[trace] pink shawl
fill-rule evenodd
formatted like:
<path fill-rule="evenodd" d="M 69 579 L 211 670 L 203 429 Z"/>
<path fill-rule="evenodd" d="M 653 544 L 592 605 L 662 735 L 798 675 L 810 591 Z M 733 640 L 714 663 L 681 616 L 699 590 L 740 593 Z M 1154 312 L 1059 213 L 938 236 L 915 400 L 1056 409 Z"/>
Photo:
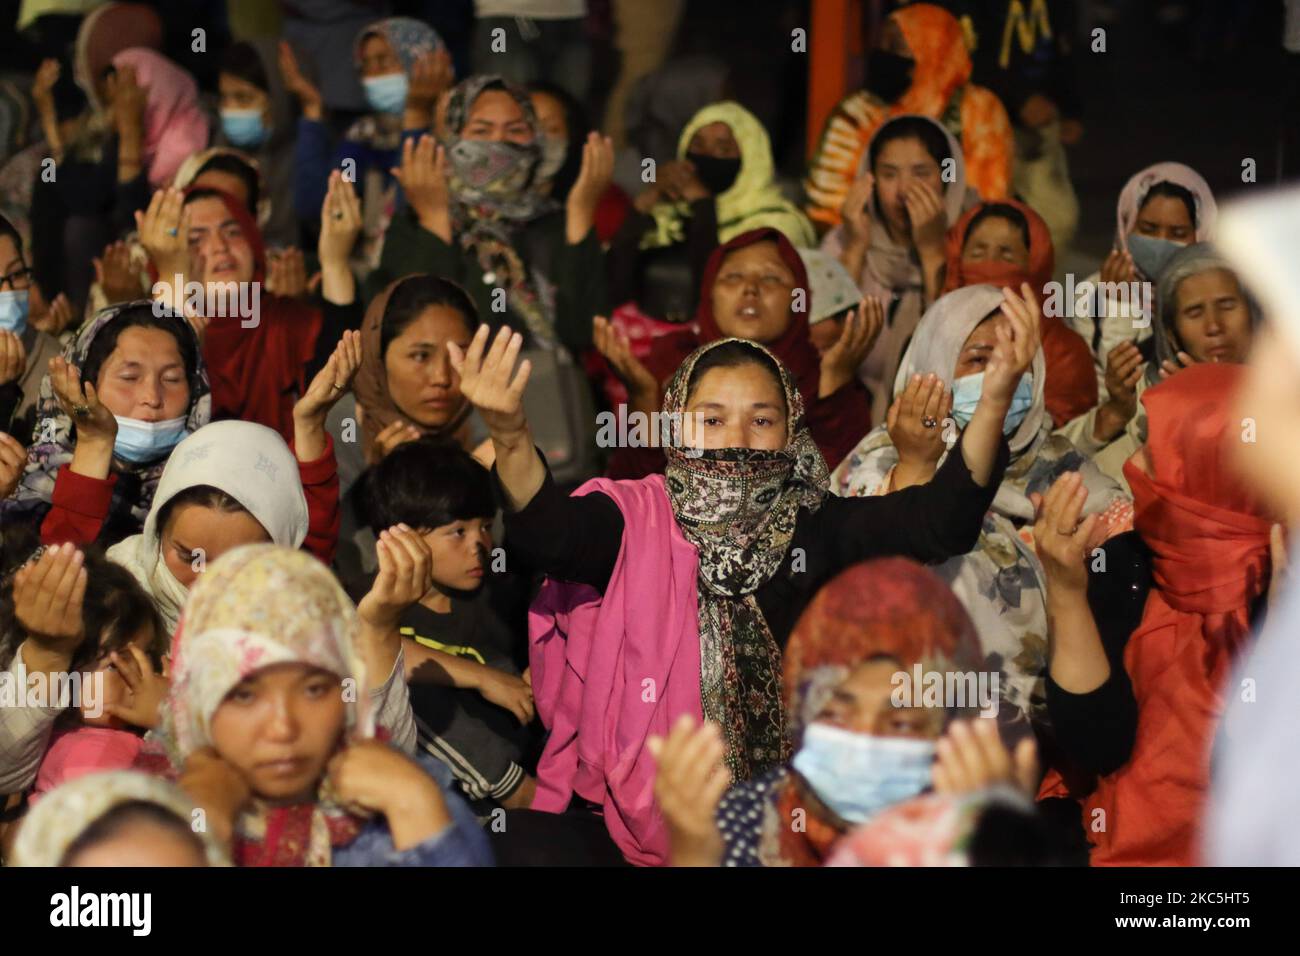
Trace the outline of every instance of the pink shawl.
<path fill-rule="evenodd" d="M 644 744 L 650 735 L 664 736 L 683 712 L 702 720 L 697 602 L 698 553 L 678 529 L 661 474 L 636 481 L 593 479 L 574 492 L 580 495 L 599 490 L 612 498 L 624 514 L 623 545 L 603 596 L 590 587 L 547 579 L 529 613 L 531 677 L 538 713 L 550 734 L 538 767 L 538 788 L 532 809 L 560 813 L 574 794 L 601 805 L 609 833 L 630 863 L 655 866 L 667 861 L 668 834 L 652 795 L 657 766 Z"/>
<path fill-rule="evenodd" d="M 138 83 L 146 92 L 144 113 L 144 158 L 148 165 L 148 181 L 156 189 L 169 184 L 186 158 L 208 146 L 210 132 L 208 122 L 198 103 L 198 93 L 196 83 L 189 73 L 161 54 L 149 49 L 135 48 L 122 51 L 112 59 L 116 70 L 128 66 L 135 68 Z"/>

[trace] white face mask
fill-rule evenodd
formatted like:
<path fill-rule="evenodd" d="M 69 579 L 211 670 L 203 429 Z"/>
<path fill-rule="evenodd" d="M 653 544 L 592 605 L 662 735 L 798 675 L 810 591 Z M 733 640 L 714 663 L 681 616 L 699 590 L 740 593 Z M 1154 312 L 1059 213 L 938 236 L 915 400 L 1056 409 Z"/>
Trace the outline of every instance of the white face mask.
<path fill-rule="evenodd" d="M 130 462 L 137 463 L 151 462 L 165 457 L 185 436 L 186 416 L 163 421 L 149 422 L 122 416 L 114 416 L 119 426 L 114 444 L 114 456 Z"/>

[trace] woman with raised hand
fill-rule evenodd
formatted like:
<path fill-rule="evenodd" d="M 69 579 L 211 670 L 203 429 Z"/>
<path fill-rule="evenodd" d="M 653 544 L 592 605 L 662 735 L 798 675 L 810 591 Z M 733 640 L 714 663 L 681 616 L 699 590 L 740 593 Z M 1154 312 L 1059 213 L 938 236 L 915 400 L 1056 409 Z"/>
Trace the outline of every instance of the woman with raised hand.
<path fill-rule="evenodd" d="M 665 861 L 667 838 L 649 793 L 655 766 L 644 745 L 649 734 L 664 735 L 681 714 L 708 718 L 723 727 L 728 768 L 737 782 L 762 774 L 788 758 L 784 709 L 778 688 L 782 647 L 800 611 L 823 582 L 847 565 L 871 557 L 897 554 L 935 562 L 969 550 L 1001 478 L 1007 452 L 1001 429 L 1017 384 L 1039 348 L 1035 309 L 1012 297 L 999 324 L 979 405 L 953 453 L 931 483 L 882 498 L 853 500 L 828 496 L 826 467 L 806 428 L 802 398 L 790 375 L 763 346 L 726 338 L 692 352 L 669 383 L 662 410 L 678 427 L 667 454 L 667 473 L 633 481 L 592 480 L 567 499 L 557 490 L 535 445 L 520 402 L 531 366 L 517 363 L 522 337 L 480 328 L 467 352 L 451 349 L 463 392 L 485 419 L 496 451 L 495 475 L 505 507 L 506 551 L 551 576 L 530 611 L 531 676 L 539 714 L 551 733 L 539 767 L 535 809 L 590 820 L 588 800 L 603 809 L 610 835 L 626 858 L 642 865 Z M 564 830 L 569 820 L 556 816 L 555 829 Z"/>
<path fill-rule="evenodd" d="M 609 139 L 593 132 L 586 135 L 578 177 L 561 206 L 535 189 L 543 149 L 541 128 L 527 93 L 497 76 L 476 75 L 455 86 L 447 103 L 445 131 L 437 143 L 432 136 L 404 142 L 397 175 L 410 206 L 396 214 L 386 236 L 378 277 L 385 281 L 422 271 L 453 280 L 469 292 L 482 319 L 498 327 L 505 323 L 526 334 L 530 346 L 560 343 L 577 353 L 592 342 L 591 318 L 605 309 L 604 260 L 594 226 L 597 205 L 612 179 L 613 149 Z"/>

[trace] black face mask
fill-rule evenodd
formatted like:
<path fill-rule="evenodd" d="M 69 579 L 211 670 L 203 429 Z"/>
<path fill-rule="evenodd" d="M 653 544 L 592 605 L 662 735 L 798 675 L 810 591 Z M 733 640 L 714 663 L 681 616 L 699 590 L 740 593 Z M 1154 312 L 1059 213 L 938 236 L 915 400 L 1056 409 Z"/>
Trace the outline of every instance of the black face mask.
<path fill-rule="evenodd" d="M 692 163 L 701 182 L 715 197 L 729 189 L 734 183 L 740 171 L 741 158 L 720 158 L 694 152 L 688 152 L 685 158 Z"/>
<path fill-rule="evenodd" d="M 868 62 L 865 88 L 886 103 L 891 104 L 897 101 L 910 88 L 915 61 L 911 58 L 878 49 L 871 51 Z"/>

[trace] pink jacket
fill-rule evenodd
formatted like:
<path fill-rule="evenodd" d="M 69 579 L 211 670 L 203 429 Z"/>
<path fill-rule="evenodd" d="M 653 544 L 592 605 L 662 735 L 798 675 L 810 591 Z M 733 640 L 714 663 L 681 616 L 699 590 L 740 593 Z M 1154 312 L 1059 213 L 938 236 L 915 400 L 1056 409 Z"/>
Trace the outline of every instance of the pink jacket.
<path fill-rule="evenodd" d="M 683 712 L 702 720 L 697 596 L 698 555 L 677 526 L 661 474 L 636 481 L 590 480 L 574 493 L 604 492 L 616 502 L 626 521 L 622 544 L 608 587 L 602 596 L 590 587 L 547 579 L 529 613 L 531 678 L 538 714 L 551 733 L 538 766 L 538 788 L 532 809 L 562 813 L 573 794 L 603 806 L 607 829 L 629 862 L 641 865 L 661 865 L 668 860 L 668 833 L 652 795 L 657 766 L 644 744 L 650 735 L 664 736 Z"/>

